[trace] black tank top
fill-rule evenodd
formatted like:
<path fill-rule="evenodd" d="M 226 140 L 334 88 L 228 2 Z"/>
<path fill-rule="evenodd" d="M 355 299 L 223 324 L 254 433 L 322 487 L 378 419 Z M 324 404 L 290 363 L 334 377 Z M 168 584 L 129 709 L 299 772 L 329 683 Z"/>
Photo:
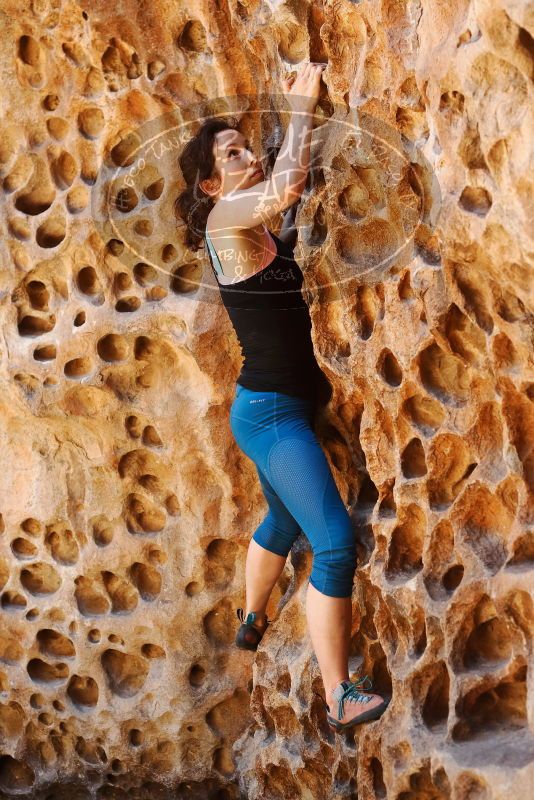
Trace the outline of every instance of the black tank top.
<path fill-rule="evenodd" d="M 277 248 L 276 256 L 270 264 L 247 278 L 226 285 L 219 283 L 220 293 L 241 347 L 244 360 L 237 383 L 254 391 L 274 391 L 312 400 L 314 404 L 327 402 L 331 393 L 331 387 L 315 358 L 311 337 L 311 319 L 301 291 L 303 275 L 294 258 L 292 248 L 275 235 L 271 234 Z M 211 264 L 216 276 L 224 274 L 215 250 L 206 229 L 206 241 Z"/>

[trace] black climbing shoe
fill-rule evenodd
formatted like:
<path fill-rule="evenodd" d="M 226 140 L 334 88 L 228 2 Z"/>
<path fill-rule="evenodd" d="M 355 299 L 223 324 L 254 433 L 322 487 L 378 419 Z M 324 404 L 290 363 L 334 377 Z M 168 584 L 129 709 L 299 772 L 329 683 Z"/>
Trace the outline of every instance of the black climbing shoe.
<path fill-rule="evenodd" d="M 235 641 L 237 646 L 242 649 L 252 650 L 256 650 L 269 624 L 266 616 L 265 620 L 265 624 L 262 631 L 252 624 L 256 619 L 256 612 L 250 612 L 245 619 L 243 608 L 237 608 L 237 617 L 242 623 L 237 633 Z"/>

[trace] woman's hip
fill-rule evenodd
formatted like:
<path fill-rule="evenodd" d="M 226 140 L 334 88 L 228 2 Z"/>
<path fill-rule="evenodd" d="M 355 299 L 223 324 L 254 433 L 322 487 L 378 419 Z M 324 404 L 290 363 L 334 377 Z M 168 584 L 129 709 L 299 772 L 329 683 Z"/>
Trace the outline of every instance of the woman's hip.
<path fill-rule="evenodd" d="M 237 443 L 242 450 L 254 460 L 275 442 L 284 437 L 307 438 L 315 436 L 311 427 L 313 419 L 313 406 L 309 401 L 278 392 L 249 390 L 238 383 L 230 412 L 230 426 Z"/>

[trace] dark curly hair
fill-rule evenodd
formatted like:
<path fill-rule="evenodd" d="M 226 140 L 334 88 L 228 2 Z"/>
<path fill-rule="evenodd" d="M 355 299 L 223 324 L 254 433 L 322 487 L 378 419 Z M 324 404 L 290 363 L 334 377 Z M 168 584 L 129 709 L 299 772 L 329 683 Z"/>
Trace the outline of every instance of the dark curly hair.
<path fill-rule="evenodd" d="M 203 180 L 211 177 L 215 164 L 213 149 L 216 133 L 228 129 L 239 130 L 237 118 L 233 117 L 226 119 L 222 117 L 215 117 L 204 121 L 195 135 L 188 141 L 179 157 L 179 165 L 187 187 L 180 193 L 174 202 L 174 212 L 177 218 L 185 222 L 186 230 L 184 243 L 189 249 L 196 251 L 200 248 L 205 237 L 206 222 L 209 214 L 215 203 L 200 187 L 199 183 Z"/>

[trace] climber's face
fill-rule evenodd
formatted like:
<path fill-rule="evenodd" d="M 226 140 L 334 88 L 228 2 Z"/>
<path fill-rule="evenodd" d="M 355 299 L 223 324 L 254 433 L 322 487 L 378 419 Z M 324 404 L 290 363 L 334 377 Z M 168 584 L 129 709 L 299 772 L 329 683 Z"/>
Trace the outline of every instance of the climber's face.
<path fill-rule="evenodd" d="M 260 160 L 251 152 L 248 140 L 239 132 L 233 129 L 227 129 L 216 133 L 213 149 L 215 163 L 212 177 L 206 181 L 202 181 L 200 185 L 215 201 L 235 190 L 246 189 L 264 180 L 264 175 Z"/>

